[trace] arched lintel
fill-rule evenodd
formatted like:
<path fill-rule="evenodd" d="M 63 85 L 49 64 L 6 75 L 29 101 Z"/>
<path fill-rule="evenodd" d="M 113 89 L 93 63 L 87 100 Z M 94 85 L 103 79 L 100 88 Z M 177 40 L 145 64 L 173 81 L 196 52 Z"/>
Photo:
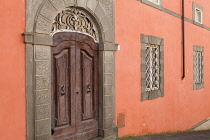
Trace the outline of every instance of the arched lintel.
<path fill-rule="evenodd" d="M 114 41 L 114 24 L 105 12 L 102 7 L 100 3 L 96 3 L 92 5 L 96 5 L 94 6 L 87 6 L 90 5 L 91 5 L 89 1 L 87 1 L 87 4 L 82 4 L 78 2 L 73 2 L 66 4 L 57 5 L 52 3 L 53 0 L 44 0 L 37 13 L 35 19 L 35 21 L 33 29 L 33 34 L 48 34 L 48 35 L 52 34 L 51 28 L 54 20 L 57 14 L 67 7 L 72 6 L 87 13 L 94 23 L 94 25 L 96 25 L 99 37 L 99 44 L 100 50 L 106 50 L 107 47 L 108 49 L 109 50 L 117 50 L 117 48 Z M 109 46 L 105 46 L 104 44 L 109 44 Z M 81 7 L 84 5 L 88 5 L 85 7 Z M 112 49 L 110 46 L 111 43 Z"/>

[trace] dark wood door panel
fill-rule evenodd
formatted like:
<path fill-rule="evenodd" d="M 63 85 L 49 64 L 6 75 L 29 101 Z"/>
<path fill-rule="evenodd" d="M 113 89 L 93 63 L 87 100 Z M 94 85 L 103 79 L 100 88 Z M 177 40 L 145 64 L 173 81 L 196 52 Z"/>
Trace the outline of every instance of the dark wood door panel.
<path fill-rule="evenodd" d="M 90 44 L 74 41 L 66 40 L 69 38 L 62 34 L 60 37 L 56 35 L 54 42 L 57 46 L 51 48 L 53 62 L 52 60 L 52 127 L 54 131 L 53 136 L 53 140 L 86 140 L 94 138 L 98 136 L 98 86 L 98 57 L 97 44 L 89 40 L 88 41 L 84 38 L 85 42 L 90 42 Z M 83 35 L 79 38 L 85 37 Z"/>
<path fill-rule="evenodd" d="M 98 77 L 98 70 L 97 63 L 98 55 L 97 51 L 92 50 L 89 46 L 84 44 L 78 43 L 76 43 L 76 66 L 77 70 L 76 79 L 77 79 L 76 83 L 76 87 L 78 90 L 80 94 L 77 95 L 77 103 L 76 107 L 78 111 L 77 114 L 77 123 L 76 128 L 79 130 L 84 130 L 87 128 L 98 129 L 98 83 L 96 82 Z M 86 48 L 85 50 L 83 49 Z"/>
<path fill-rule="evenodd" d="M 94 95 L 93 86 L 94 81 L 93 83 L 94 78 L 93 77 L 94 75 L 93 70 L 94 60 L 93 56 L 89 56 L 85 51 L 81 51 L 81 55 L 80 53 L 81 59 L 81 71 L 82 87 L 82 120 L 92 119 L 94 114 L 94 110 L 93 105 L 94 107 L 93 93 Z"/>
<path fill-rule="evenodd" d="M 52 83 L 52 115 L 52 128 L 55 136 L 62 134 L 66 134 L 75 131 L 75 106 L 75 95 L 73 94 L 75 89 L 74 90 L 75 84 L 75 74 L 74 76 L 75 69 L 71 67 L 76 64 L 75 63 L 75 46 L 73 42 L 70 43 L 66 42 L 62 42 L 56 47 L 52 48 Z"/>
<path fill-rule="evenodd" d="M 68 65 L 69 59 L 69 51 L 67 48 L 60 53 L 56 55 L 54 55 L 55 71 L 55 78 L 56 82 L 55 87 L 55 108 L 55 127 L 56 127 L 69 124 L 69 113 L 68 113 L 71 109 L 69 105 L 69 99 L 68 101 L 69 93 L 69 83 L 69 77 L 68 73 L 69 69 L 69 63 Z"/>

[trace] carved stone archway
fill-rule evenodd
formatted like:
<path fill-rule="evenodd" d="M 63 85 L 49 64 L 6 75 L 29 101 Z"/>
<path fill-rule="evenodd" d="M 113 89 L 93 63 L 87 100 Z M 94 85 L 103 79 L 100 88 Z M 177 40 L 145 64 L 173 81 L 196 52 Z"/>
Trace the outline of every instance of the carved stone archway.
<path fill-rule="evenodd" d="M 100 107 L 99 117 L 100 121 L 99 126 L 99 135 L 101 139 L 106 139 L 111 140 L 116 138 L 117 134 L 117 129 L 115 126 L 115 54 L 116 48 L 114 36 L 114 0 L 35 0 L 27 0 L 26 23 L 26 32 L 24 33 L 26 46 L 26 89 L 27 111 L 27 139 L 30 140 L 36 139 L 37 140 L 50 140 L 51 138 L 51 86 L 51 63 L 50 54 L 53 43 L 52 37 L 54 32 L 63 31 L 83 32 L 92 37 L 99 43 L 100 75 L 100 89 L 99 109 Z M 56 23 L 57 22 L 55 18 L 59 19 L 58 15 L 70 8 L 68 7 L 77 9 L 80 13 L 78 14 L 86 14 L 92 25 L 88 24 L 85 29 L 77 28 L 71 29 L 72 26 L 68 22 L 68 25 Z"/>

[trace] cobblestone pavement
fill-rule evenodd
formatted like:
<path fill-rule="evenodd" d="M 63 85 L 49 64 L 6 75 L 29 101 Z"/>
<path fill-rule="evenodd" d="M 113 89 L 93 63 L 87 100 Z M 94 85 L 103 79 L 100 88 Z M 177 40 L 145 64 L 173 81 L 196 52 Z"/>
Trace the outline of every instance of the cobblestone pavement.
<path fill-rule="evenodd" d="M 118 140 L 210 140 L 210 131 L 198 131 L 196 132 L 191 132 L 175 133 L 170 133 L 155 135 L 149 135 L 128 137 L 121 138 Z"/>

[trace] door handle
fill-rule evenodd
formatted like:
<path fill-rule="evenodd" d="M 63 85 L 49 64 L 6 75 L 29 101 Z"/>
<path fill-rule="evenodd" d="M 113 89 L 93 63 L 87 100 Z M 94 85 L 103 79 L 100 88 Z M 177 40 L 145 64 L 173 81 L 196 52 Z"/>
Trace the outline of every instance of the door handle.
<path fill-rule="evenodd" d="M 65 95 L 65 85 L 61 85 L 60 92 L 61 97 L 62 96 Z"/>

